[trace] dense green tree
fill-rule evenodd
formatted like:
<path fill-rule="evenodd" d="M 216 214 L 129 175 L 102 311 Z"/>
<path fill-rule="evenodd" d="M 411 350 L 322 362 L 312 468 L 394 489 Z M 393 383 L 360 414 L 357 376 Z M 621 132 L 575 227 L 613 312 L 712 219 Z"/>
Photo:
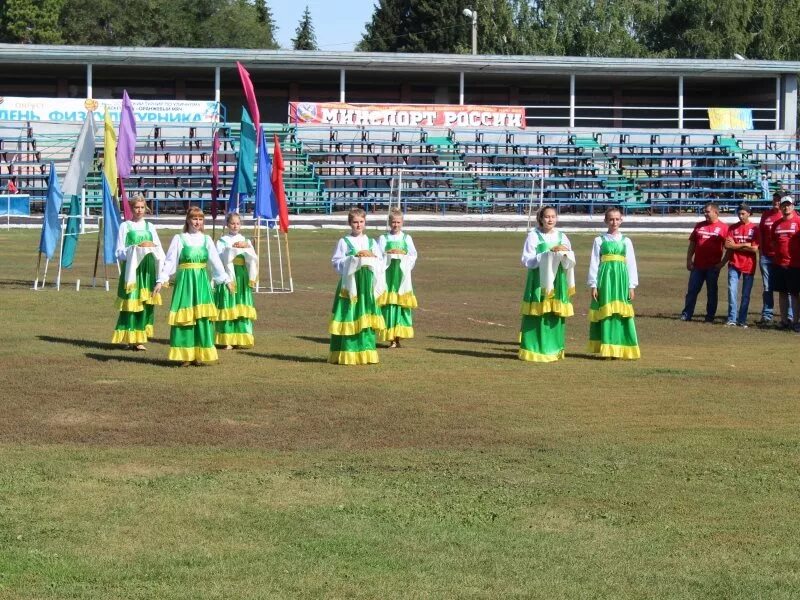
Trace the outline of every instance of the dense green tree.
<path fill-rule="evenodd" d="M 58 44 L 62 43 L 62 37 L 58 21 L 62 5 L 62 0 L 3 0 L 0 4 L 0 41 L 11 43 Z"/>
<path fill-rule="evenodd" d="M 318 50 L 318 47 L 309 9 L 307 5 L 296 30 L 296 34 L 292 41 L 294 50 Z"/>

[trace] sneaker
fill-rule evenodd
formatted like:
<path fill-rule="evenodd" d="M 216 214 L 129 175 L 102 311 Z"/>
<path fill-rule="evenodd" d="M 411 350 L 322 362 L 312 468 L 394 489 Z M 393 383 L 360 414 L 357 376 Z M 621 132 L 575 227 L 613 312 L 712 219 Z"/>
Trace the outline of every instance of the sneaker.
<path fill-rule="evenodd" d="M 728 321 L 725 326 L 728 327 L 736 327 L 736 325 L 737 325 L 735 321 Z"/>
<path fill-rule="evenodd" d="M 776 329 L 784 331 L 784 330 L 788 330 L 792 329 L 792 327 L 791 323 L 782 321 L 777 324 Z"/>
<path fill-rule="evenodd" d="M 795 323 L 793 326 L 793 328 L 794 332 L 799 333 L 800 333 L 800 323 Z"/>
<path fill-rule="evenodd" d="M 772 318 L 763 317 L 755 324 L 762 326 L 768 327 L 771 326 L 773 321 Z"/>
<path fill-rule="evenodd" d="M 742 323 L 738 325 L 738 326 L 744 329 L 748 328 L 748 327 L 747 323 Z"/>
<path fill-rule="evenodd" d="M 691 318 L 684 314 L 681 314 L 680 319 L 682 321 L 687 322 L 691 320 Z"/>
<path fill-rule="evenodd" d="M 711 318 L 708 317 L 704 318 L 704 320 L 705 323 L 713 324 L 714 322 L 714 318 Z"/>

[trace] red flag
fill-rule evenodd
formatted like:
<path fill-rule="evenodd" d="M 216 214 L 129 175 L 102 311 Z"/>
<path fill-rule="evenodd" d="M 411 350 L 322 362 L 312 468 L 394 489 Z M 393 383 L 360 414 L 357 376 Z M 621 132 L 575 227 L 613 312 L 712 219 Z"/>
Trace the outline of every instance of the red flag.
<path fill-rule="evenodd" d="M 285 233 L 288 233 L 289 223 L 288 207 L 287 205 L 283 180 L 284 164 L 279 140 L 277 134 L 274 137 L 274 150 L 271 180 L 274 193 L 278 203 L 279 223 L 279 229 Z"/>
<path fill-rule="evenodd" d="M 124 219 L 129 221 L 133 219 L 132 209 L 128 200 L 124 186 L 123 180 L 120 176 L 118 179 L 119 195 L 122 204 Z"/>
<path fill-rule="evenodd" d="M 211 212 L 212 220 L 215 220 L 218 214 L 218 210 L 219 176 L 219 150 L 220 146 L 219 131 L 217 130 L 214 134 L 212 144 L 211 169 Z"/>
<path fill-rule="evenodd" d="M 237 61 L 237 65 L 245 97 L 246 97 L 248 107 L 257 134 L 256 143 L 258 143 L 260 133 L 260 114 L 253 84 L 252 83 L 249 72 Z"/>

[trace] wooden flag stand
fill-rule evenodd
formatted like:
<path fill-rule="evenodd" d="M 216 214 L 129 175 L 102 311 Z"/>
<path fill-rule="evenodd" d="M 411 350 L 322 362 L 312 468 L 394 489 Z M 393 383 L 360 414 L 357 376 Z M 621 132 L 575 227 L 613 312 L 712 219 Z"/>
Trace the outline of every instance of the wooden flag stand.
<path fill-rule="evenodd" d="M 281 232 L 279 231 L 277 219 L 266 220 L 268 224 L 272 223 L 273 227 L 261 227 L 261 219 L 257 219 L 255 225 L 255 247 L 259 260 L 259 274 L 263 273 L 266 268 L 266 278 L 262 279 L 260 275 L 254 292 L 267 294 L 280 293 L 294 293 L 292 276 L 288 234 L 283 233 L 283 249 L 281 245 Z M 262 256 L 261 233 L 263 228 L 266 232 L 265 239 L 266 256 Z M 272 239 L 271 229 L 274 229 L 274 241 Z M 273 244 L 276 248 L 276 252 L 273 252 Z"/>

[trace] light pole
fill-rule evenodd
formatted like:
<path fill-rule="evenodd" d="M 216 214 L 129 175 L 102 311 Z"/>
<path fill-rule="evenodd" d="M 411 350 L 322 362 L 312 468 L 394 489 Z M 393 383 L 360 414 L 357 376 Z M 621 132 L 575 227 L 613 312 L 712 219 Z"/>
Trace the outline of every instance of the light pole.
<path fill-rule="evenodd" d="M 466 8 L 462 11 L 464 16 L 471 19 L 472 23 L 472 54 L 475 55 L 477 54 L 477 23 L 478 15 L 477 10 Z"/>

